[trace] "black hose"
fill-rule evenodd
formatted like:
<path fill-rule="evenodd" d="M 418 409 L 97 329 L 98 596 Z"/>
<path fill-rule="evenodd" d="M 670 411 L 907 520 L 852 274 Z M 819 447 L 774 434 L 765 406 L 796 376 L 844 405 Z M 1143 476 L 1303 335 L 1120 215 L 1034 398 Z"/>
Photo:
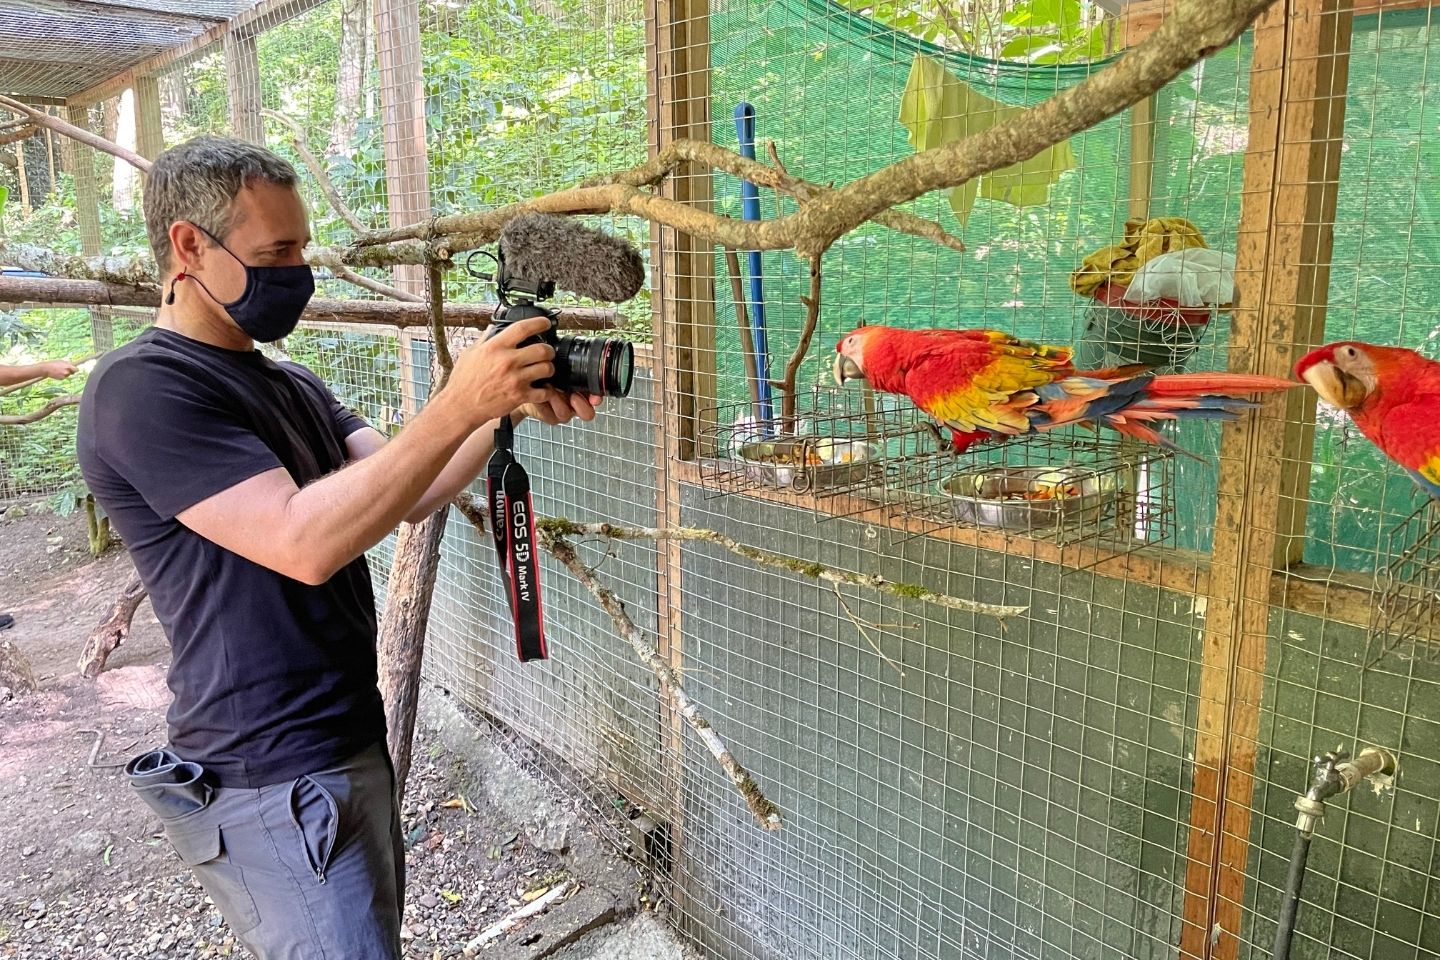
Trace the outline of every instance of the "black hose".
<path fill-rule="evenodd" d="M 1271 960 L 1288 960 L 1298 909 L 1312 835 L 1308 834 L 1297 829 L 1296 838 L 1292 853 Z"/>

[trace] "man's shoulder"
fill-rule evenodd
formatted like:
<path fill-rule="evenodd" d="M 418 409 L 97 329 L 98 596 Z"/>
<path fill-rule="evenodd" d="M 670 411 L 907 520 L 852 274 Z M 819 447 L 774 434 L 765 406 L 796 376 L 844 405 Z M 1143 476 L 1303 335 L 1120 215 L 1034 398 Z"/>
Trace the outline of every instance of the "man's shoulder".
<path fill-rule="evenodd" d="M 92 399 L 102 393 L 109 394 L 128 392 L 137 388 L 153 395 L 151 388 L 161 385 L 192 383 L 198 386 L 209 382 L 204 365 L 156 337 L 143 334 L 139 338 L 108 352 L 99 360 L 87 381 L 85 392 L 86 397 Z"/>

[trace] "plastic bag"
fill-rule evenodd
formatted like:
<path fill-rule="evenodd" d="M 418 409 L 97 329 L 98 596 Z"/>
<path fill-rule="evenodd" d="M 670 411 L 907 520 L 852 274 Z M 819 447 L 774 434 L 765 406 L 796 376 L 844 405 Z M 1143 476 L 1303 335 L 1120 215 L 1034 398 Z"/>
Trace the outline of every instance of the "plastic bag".
<path fill-rule="evenodd" d="M 1130 303 L 1141 303 L 1164 299 L 1173 301 L 1181 307 L 1197 307 L 1232 304 L 1235 298 L 1234 278 L 1236 262 L 1234 255 L 1213 249 L 1194 247 L 1153 257 L 1143 264 L 1135 274 L 1122 299 Z"/>

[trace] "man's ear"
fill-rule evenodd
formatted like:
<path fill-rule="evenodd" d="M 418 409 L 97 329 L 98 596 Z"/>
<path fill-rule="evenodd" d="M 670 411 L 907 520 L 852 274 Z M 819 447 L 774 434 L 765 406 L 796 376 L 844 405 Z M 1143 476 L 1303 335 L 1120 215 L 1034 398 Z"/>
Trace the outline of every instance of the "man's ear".
<path fill-rule="evenodd" d="M 169 229 L 169 236 L 171 243 L 171 260 L 170 267 L 173 272 L 186 272 L 199 263 L 201 255 L 207 244 L 205 234 L 189 221 L 180 220 L 172 223 Z"/>

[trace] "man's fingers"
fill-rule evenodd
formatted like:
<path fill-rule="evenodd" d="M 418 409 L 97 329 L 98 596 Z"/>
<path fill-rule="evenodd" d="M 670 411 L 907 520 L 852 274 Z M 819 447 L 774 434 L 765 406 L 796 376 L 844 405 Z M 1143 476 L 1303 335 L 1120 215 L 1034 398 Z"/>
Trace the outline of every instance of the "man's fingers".
<path fill-rule="evenodd" d="M 552 361 L 555 355 L 553 348 L 546 344 L 533 344 L 518 350 L 515 355 L 516 363 L 522 367 Z"/>
<path fill-rule="evenodd" d="M 490 338 L 490 342 L 506 347 L 517 345 L 527 339 L 543 333 L 550 328 L 550 320 L 544 316 L 524 319 L 508 326 Z"/>
<path fill-rule="evenodd" d="M 554 375 L 555 367 L 553 363 L 547 360 L 527 364 L 519 368 L 519 376 L 527 383 L 548 379 Z"/>

